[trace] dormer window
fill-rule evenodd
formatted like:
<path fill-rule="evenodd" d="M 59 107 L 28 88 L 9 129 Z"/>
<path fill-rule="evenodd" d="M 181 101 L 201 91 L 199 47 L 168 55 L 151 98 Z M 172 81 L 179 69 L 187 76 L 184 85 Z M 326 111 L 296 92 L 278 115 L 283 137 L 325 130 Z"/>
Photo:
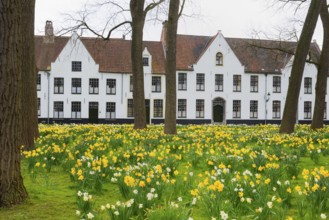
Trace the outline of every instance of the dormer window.
<path fill-rule="evenodd" d="M 147 57 L 143 57 L 143 66 L 149 66 L 149 58 Z"/>
<path fill-rule="evenodd" d="M 72 61 L 72 72 L 81 72 L 82 63 L 79 61 Z"/>
<path fill-rule="evenodd" d="M 223 64 L 223 54 L 220 52 L 219 51 L 216 55 L 216 65 L 218 66 L 222 66 Z"/>

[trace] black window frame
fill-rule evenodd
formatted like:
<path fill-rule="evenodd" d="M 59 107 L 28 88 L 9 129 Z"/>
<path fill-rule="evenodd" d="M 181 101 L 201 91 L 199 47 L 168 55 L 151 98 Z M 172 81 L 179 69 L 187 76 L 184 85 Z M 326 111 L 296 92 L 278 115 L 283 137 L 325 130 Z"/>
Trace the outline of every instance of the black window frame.
<path fill-rule="evenodd" d="M 72 61 L 71 66 L 71 71 L 74 72 L 81 72 L 82 70 L 82 62 L 80 61 Z"/>
<path fill-rule="evenodd" d="M 281 101 L 277 100 L 273 100 L 272 105 L 272 118 L 275 119 L 280 119 L 281 117 Z"/>
<path fill-rule="evenodd" d="M 258 92 L 259 82 L 259 77 L 255 75 L 251 75 L 250 78 L 250 92 L 256 93 Z"/>
<path fill-rule="evenodd" d="M 149 57 L 143 57 L 143 66 L 149 66 Z"/>
<path fill-rule="evenodd" d="M 241 75 L 239 75 L 235 74 L 234 76 L 233 74 L 233 92 L 241 92 L 242 85 L 241 84 Z"/>
<path fill-rule="evenodd" d="M 219 91 L 220 92 L 224 91 L 224 75 L 222 74 L 215 74 L 215 91 Z"/>
<path fill-rule="evenodd" d="M 99 79 L 97 78 L 89 78 L 89 94 L 91 94 L 95 95 L 99 94 Z"/>
<path fill-rule="evenodd" d="M 41 116 L 41 98 L 37 98 L 37 110 L 38 116 Z"/>
<path fill-rule="evenodd" d="M 151 89 L 153 93 L 160 93 L 161 91 L 161 76 L 152 76 L 152 89 Z"/>
<path fill-rule="evenodd" d="M 154 99 L 153 104 L 153 117 L 156 118 L 163 118 L 163 100 L 161 99 Z"/>
<path fill-rule="evenodd" d="M 187 99 L 178 99 L 177 108 L 177 117 L 180 118 L 187 118 Z"/>
<path fill-rule="evenodd" d="M 64 94 L 64 78 L 62 77 L 55 77 L 54 80 L 54 94 Z"/>
<path fill-rule="evenodd" d="M 116 93 L 116 79 L 110 78 L 112 79 L 107 79 L 106 82 L 106 94 L 109 95 L 115 95 Z"/>
<path fill-rule="evenodd" d="M 312 94 L 312 78 L 310 77 L 305 77 L 304 80 L 304 94 Z"/>
<path fill-rule="evenodd" d="M 178 73 L 178 91 L 186 91 L 187 89 L 187 73 Z"/>
<path fill-rule="evenodd" d="M 130 82 L 129 87 L 130 85 L 129 90 L 131 92 L 133 92 L 133 75 L 130 75 L 130 80 L 129 84 Z"/>
<path fill-rule="evenodd" d="M 253 119 L 257 119 L 258 117 L 258 100 L 250 100 L 250 118 Z"/>
<path fill-rule="evenodd" d="M 106 114 L 105 118 L 108 119 L 115 119 L 116 117 L 116 103 L 114 102 L 106 102 Z"/>
<path fill-rule="evenodd" d="M 221 52 L 217 52 L 219 53 L 216 53 L 216 66 L 223 66 L 223 54 Z"/>
<path fill-rule="evenodd" d="M 196 91 L 205 91 L 205 74 L 203 73 L 197 73 L 196 76 Z"/>
<path fill-rule="evenodd" d="M 82 90 L 82 79 L 80 78 L 72 78 L 71 81 L 71 94 L 81 94 Z"/>
<path fill-rule="evenodd" d="M 232 107 L 232 118 L 241 118 L 241 100 L 233 100 L 232 105 L 233 109 Z"/>
<path fill-rule="evenodd" d="M 281 93 L 281 76 L 273 76 L 273 91 L 271 92 L 276 93 Z"/>
<path fill-rule="evenodd" d="M 310 101 L 305 101 L 304 104 L 304 119 L 311 119 L 312 117 L 312 102 Z"/>
<path fill-rule="evenodd" d="M 53 118 L 56 119 L 64 119 L 64 102 L 62 101 L 54 101 L 53 112 Z M 62 114 L 62 115 L 60 114 L 61 112 Z M 57 116 L 56 114 L 57 112 Z M 60 117 L 61 116 L 63 117 Z"/>
<path fill-rule="evenodd" d="M 134 117 L 134 112 L 133 99 L 128 99 L 127 102 L 127 117 L 132 118 L 130 117 Z"/>
<path fill-rule="evenodd" d="M 204 118 L 205 116 L 205 106 L 204 99 L 196 99 L 196 118 Z"/>
<path fill-rule="evenodd" d="M 81 102 L 77 101 L 72 101 L 71 104 L 71 119 L 81 119 Z"/>
<path fill-rule="evenodd" d="M 41 74 L 38 74 L 37 77 L 37 91 L 41 91 Z"/>

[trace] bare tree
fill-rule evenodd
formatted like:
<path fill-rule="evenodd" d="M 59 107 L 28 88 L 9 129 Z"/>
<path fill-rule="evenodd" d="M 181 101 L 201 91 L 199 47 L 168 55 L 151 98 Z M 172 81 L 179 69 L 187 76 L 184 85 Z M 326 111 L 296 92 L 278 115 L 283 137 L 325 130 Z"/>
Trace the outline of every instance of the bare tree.
<path fill-rule="evenodd" d="M 27 196 L 20 170 L 20 139 L 23 131 L 21 119 L 22 105 L 22 45 L 23 41 L 21 24 L 22 26 L 22 8 L 21 1 L 15 0 L 2 0 L 0 3 L 0 63 L 0 207 L 13 205 L 24 201 Z"/>
<path fill-rule="evenodd" d="M 294 130 L 294 126 L 296 122 L 296 118 L 298 106 L 298 101 L 302 79 L 305 63 L 309 50 L 312 38 L 320 12 L 322 1 L 316 0 L 312 0 L 306 18 L 300 37 L 296 50 L 295 58 L 294 58 L 289 84 L 284 110 L 282 121 L 280 128 L 280 133 L 292 133 Z"/>
<path fill-rule="evenodd" d="M 322 7 L 320 13 L 320 17 L 322 21 L 323 29 L 324 33 L 323 34 L 323 43 L 320 60 L 318 68 L 317 80 L 316 85 L 316 93 L 314 109 L 313 117 L 312 121 L 311 128 L 315 130 L 323 127 L 323 123 L 325 104 L 326 90 L 327 84 L 327 80 L 329 68 L 329 16 L 327 2 L 326 0 L 322 0 Z"/>
<path fill-rule="evenodd" d="M 176 115 L 177 109 L 176 104 L 177 100 L 176 77 L 176 44 L 177 36 L 178 20 L 184 8 L 185 0 L 184 0 L 182 5 L 181 10 L 179 10 L 180 4 L 180 0 L 170 0 L 168 20 L 166 27 L 167 32 L 166 33 L 165 45 L 166 53 L 166 97 L 165 122 L 164 133 L 169 134 L 177 134 L 176 127 Z"/>
<path fill-rule="evenodd" d="M 23 75 L 24 80 L 22 82 L 23 88 L 22 111 L 21 118 L 22 116 L 23 130 L 22 137 L 19 139 L 23 142 L 20 144 L 25 146 L 25 149 L 29 149 L 33 148 L 34 144 L 34 140 L 38 137 L 38 127 L 37 104 L 37 89 L 36 85 L 37 77 L 37 71 L 34 52 L 34 24 L 35 4 L 35 0 L 22 0 L 21 3 L 24 9 L 22 12 L 22 22 L 21 29 L 22 27 L 23 46 L 23 55 L 22 70 L 24 70 Z"/>

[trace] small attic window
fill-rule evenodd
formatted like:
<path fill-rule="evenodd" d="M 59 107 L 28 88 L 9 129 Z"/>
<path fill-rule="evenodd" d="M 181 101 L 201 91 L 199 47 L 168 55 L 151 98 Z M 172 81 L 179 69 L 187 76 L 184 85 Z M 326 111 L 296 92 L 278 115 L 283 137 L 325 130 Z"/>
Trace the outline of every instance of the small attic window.
<path fill-rule="evenodd" d="M 223 66 L 223 54 L 220 52 L 219 51 L 216 55 L 216 65 L 219 66 Z"/>
<path fill-rule="evenodd" d="M 71 64 L 72 70 L 72 72 L 81 72 L 81 69 L 82 65 L 81 61 L 72 61 L 72 66 Z"/>
<path fill-rule="evenodd" d="M 149 58 L 147 57 L 143 57 L 143 66 L 149 66 Z"/>

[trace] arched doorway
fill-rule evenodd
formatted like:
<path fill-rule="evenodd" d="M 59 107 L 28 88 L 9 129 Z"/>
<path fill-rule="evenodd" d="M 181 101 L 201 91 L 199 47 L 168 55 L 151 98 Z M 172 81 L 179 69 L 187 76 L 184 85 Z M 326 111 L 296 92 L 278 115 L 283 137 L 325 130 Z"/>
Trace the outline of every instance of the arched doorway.
<path fill-rule="evenodd" d="M 221 98 L 215 98 L 213 101 L 213 123 L 224 123 L 225 121 L 225 100 Z"/>

